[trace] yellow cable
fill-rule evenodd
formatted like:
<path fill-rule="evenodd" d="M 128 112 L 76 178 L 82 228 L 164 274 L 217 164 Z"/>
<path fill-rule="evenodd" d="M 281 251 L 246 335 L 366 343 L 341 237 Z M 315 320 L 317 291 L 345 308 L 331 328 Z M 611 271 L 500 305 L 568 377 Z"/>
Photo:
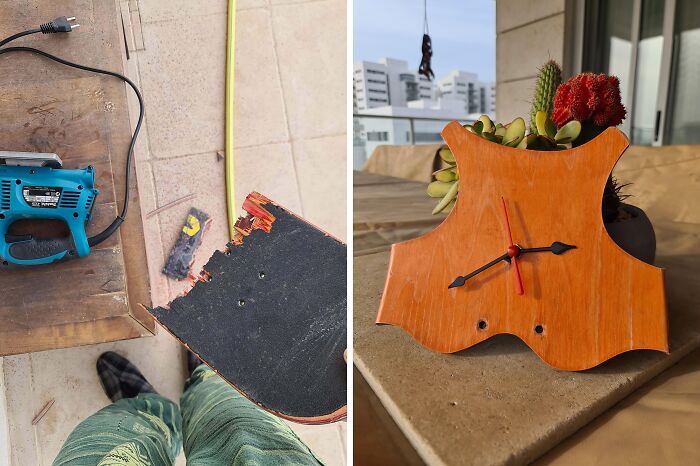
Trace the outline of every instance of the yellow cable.
<path fill-rule="evenodd" d="M 235 22 L 236 10 L 235 0 L 229 0 L 228 5 L 228 31 L 226 85 L 226 118 L 225 157 L 226 167 L 226 191 L 229 235 L 231 240 L 233 240 L 235 231 L 234 227 L 237 217 L 236 212 L 234 182 L 233 134 L 234 80 Z"/>

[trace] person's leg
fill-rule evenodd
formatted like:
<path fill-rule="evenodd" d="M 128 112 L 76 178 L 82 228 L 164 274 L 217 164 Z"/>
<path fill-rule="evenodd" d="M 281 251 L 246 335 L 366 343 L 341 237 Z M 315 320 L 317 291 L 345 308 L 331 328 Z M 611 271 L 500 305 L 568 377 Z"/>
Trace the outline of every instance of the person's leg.
<path fill-rule="evenodd" d="M 99 357 L 97 367 L 103 387 L 113 403 L 94 414 L 79 424 L 69 436 L 53 463 L 54 466 L 107 466 L 118 465 L 141 466 L 171 466 L 179 452 L 182 444 L 182 420 L 179 408 L 175 403 L 158 394 L 133 364 L 115 353 L 108 352 Z"/>
<path fill-rule="evenodd" d="M 322 464 L 310 450 L 282 420 L 266 412 L 245 398 L 205 365 L 200 365 L 187 382 L 185 391 L 181 398 L 185 452 L 188 466 L 249 465 L 315 465 Z"/>

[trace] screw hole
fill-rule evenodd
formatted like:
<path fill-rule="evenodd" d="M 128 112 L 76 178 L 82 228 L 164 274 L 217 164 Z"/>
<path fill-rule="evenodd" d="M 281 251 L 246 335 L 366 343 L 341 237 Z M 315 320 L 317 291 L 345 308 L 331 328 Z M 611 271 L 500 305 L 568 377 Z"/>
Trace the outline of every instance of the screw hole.
<path fill-rule="evenodd" d="M 0 220 L 1 220 L 5 219 L 5 215 L 4 214 L 0 214 Z"/>
<path fill-rule="evenodd" d="M 9 265 L 8 261 L 4 261 L 1 263 L 5 266 L 8 266 Z"/>
<path fill-rule="evenodd" d="M 80 184 L 78 187 L 78 190 L 82 190 L 83 188 L 82 184 L 81 186 Z"/>
<path fill-rule="evenodd" d="M 537 324 L 534 329 L 537 334 L 542 334 L 544 330 L 544 328 L 541 324 Z"/>
<path fill-rule="evenodd" d="M 34 169 L 30 169 L 30 173 L 29 171 L 30 174 L 35 174 L 35 170 Z"/>
<path fill-rule="evenodd" d="M 79 214 L 76 212 L 73 213 L 74 218 L 78 218 Z"/>
<path fill-rule="evenodd" d="M 228 248 L 226 248 L 224 252 L 225 257 L 226 256 L 230 256 L 231 254 L 231 250 Z"/>
<path fill-rule="evenodd" d="M 21 184 L 21 180 L 17 179 L 16 182 L 17 185 L 20 185 Z"/>
<path fill-rule="evenodd" d="M 260 271 L 258 275 L 260 279 L 261 279 L 265 278 L 266 274 L 264 273 L 266 272 Z"/>
<path fill-rule="evenodd" d="M 478 323 L 478 329 L 483 330 L 485 330 L 486 329 L 488 325 L 486 321 L 484 320 L 480 320 Z"/>
<path fill-rule="evenodd" d="M 239 307 L 241 307 L 245 306 L 246 302 L 244 299 L 239 299 L 238 303 Z"/>

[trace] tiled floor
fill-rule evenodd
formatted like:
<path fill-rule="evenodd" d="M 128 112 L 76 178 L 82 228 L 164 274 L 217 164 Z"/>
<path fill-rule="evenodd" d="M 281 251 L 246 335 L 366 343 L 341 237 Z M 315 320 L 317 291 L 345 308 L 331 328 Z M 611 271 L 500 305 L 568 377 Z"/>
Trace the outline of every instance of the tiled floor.
<path fill-rule="evenodd" d="M 241 204 L 246 192 L 258 190 L 340 238 L 346 240 L 346 36 L 346 2 L 342 0 L 238 0 L 236 39 L 235 168 L 237 205 Z M 205 210 L 215 219 L 194 263 L 199 269 L 213 250 L 227 242 L 223 163 L 216 154 L 224 148 L 224 102 L 226 7 L 225 0 L 194 2 L 183 0 L 151 0 L 139 3 L 145 49 L 132 54 L 128 66 L 130 75 L 138 80 L 146 100 L 146 124 L 137 155 L 137 175 L 144 214 L 191 193 L 197 197 L 144 220 L 153 300 L 162 304 L 182 291 L 183 284 L 166 279 L 159 271 L 190 205 Z M 0 417 L 7 406 L 13 466 L 48 466 L 68 434 L 79 421 L 108 403 L 95 375 L 94 362 L 98 354 L 109 349 L 121 352 L 138 364 L 160 392 L 177 400 L 185 373 L 180 347 L 170 335 L 160 331 L 157 337 L 10 357 L 0 361 Z M 304 441 L 330 465 L 345 464 L 345 422 L 327 426 L 293 426 Z M 34 415 L 49 399 L 56 399 L 52 408 L 36 426 L 30 425 Z M 0 446 L 6 435 L 0 422 Z"/>

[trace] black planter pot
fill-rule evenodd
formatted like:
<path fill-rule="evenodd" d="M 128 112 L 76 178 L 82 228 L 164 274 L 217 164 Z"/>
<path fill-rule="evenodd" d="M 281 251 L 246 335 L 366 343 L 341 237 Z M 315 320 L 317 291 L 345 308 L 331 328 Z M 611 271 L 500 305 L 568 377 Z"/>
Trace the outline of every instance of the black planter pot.
<path fill-rule="evenodd" d="M 606 229 L 611 238 L 624 250 L 631 255 L 649 264 L 653 264 L 655 258 L 656 242 L 653 226 L 644 211 L 635 206 L 622 203 L 621 208 L 631 216 L 631 218 L 605 224 Z"/>

